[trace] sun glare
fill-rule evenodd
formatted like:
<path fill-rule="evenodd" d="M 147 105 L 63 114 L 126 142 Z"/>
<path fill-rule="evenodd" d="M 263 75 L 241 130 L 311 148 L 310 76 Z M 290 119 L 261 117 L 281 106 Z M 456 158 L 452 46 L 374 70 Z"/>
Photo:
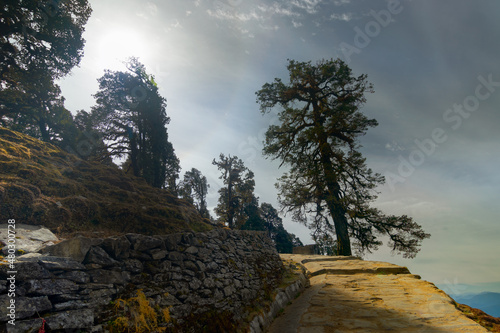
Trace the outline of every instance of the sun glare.
<path fill-rule="evenodd" d="M 96 55 L 99 67 L 107 69 L 112 69 L 117 67 L 121 67 L 124 61 L 131 57 L 138 57 L 142 61 L 149 57 L 148 47 L 148 43 L 145 36 L 142 36 L 139 32 L 125 28 L 115 28 L 109 31 L 104 32 L 101 38 L 98 51 Z"/>

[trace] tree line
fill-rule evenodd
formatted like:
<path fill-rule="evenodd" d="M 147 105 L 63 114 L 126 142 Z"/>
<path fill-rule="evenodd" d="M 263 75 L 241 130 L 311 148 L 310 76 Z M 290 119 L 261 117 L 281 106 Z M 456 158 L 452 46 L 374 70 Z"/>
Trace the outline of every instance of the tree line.
<path fill-rule="evenodd" d="M 127 60 L 125 71 L 107 71 L 98 79 L 99 89 L 94 95 L 96 103 L 89 111 L 79 110 L 74 116 L 65 107 L 61 89 L 55 82 L 69 73 L 81 60 L 85 41 L 81 35 L 92 10 L 87 0 L 41 1 L 27 0 L 23 1 L 7 1 L 0 9 L 0 125 L 13 129 L 54 144 L 85 159 L 111 164 L 120 159 L 124 171 L 143 178 L 152 186 L 165 189 L 193 203 L 203 217 L 220 222 L 229 228 L 266 231 L 281 251 L 290 252 L 292 247 L 301 244 L 299 239 L 285 230 L 277 210 L 268 203 L 260 203 L 254 192 L 254 175 L 237 156 L 222 154 L 211 162 L 220 172 L 224 186 L 219 189 L 219 201 L 214 210 L 217 218 L 211 218 L 206 201 L 209 184 L 199 170 L 192 168 L 179 181 L 180 163 L 166 131 L 170 121 L 166 111 L 168 101 L 161 96 L 155 79 L 137 58 Z M 366 117 L 360 110 L 366 101 L 365 94 L 374 92 L 365 75 L 356 77 L 342 60 L 321 60 L 316 63 L 288 60 L 289 82 L 277 78 L 273 83 L 265 83 L 256 95 L 262 114 L 278 109 L 280 124 L 270 126 L 266 132 L 263 153 L 290 168 L 276 183 L 281 211 L 291 214 L 293 220 L 310 227 L 314 240 L 330 254 L 351 255 L 355 251 L 360 254 L 376 250 L 381 243 L 380 236 L 387 237 L 392 250 L 406 257 L 415 257 L 424 239 L 430 237 L 411 217 L 387 215 L 370 205 L 377 197 L 376 187 L 384 183 L 384 178 L 367 167 L 365 159 L 359 151 L 359 139 L 369 128 L 377 126 L 377 121 Z M 92 143 L 83 148 L 81 142 L 90 139 Z"/>

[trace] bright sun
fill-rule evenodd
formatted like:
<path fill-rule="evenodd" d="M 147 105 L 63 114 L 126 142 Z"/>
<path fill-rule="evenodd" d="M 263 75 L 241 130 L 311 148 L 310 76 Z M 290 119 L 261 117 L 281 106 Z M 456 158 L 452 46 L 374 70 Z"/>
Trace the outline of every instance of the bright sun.
<path fill-rule="evenodd" d="M 102 34 L 96 56 L 99 67 L 106 69 L 112 69 L 122 65 L 124 61 L 131 57 L 137 57 L 142 61 L 149 57 L 147 38 L 136 31 L 126 28 L 114 28 L 111 30 L 107 31 Z"/>

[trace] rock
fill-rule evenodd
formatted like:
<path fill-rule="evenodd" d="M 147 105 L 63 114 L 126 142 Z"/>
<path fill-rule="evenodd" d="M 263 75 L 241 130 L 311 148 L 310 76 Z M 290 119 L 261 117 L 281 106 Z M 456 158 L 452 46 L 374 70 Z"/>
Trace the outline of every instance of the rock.
<path fill-rule="evenodd" d="M 71 272 L 66 272 L 62 274 L 58 275 L 58 278 L 65 279 L 78 283 L 83 284 L 90 282 L 90 276 L 86 272 L 80 271 L 69 271 Z"/>
<path fill-rule="evenodd" d="M 85 269 L 84 265 L 76 261 L 69 258 L 65 258 L 50 256 L 42 256 L 38 257 L 39 263 L 45 268 L 49 270 L 62 270 L 66 271 L 79 270 Z"/>
<path fill-rule="evenodd" d="M 31 295 L 45 295 L 50 296 L 54 295 L 69 294 L 79 290 L 78 285 L 74 282 L 69 280 L 63 279 L 45 279 L 41 280 L 28 280 L 29 286 L 27 293 Z"/>
<path fill-rule="evenodd" d="M 127 234 L 126 236 L 130 241 L 133 245 L 133 249 L 140 252 L 144 252 L 144 251 L 162 247 L 165 243 L 159 238 L 148 236 L 137 234 Z"/>
<path fill-rule="evenodd" d="M 93 246 L 89 250 L 85 259 L 83 262 L 86 264 L 96 264 L 102 267 L 107 267 L 111 266 L 119 264 L 117 263 L 119 262 L 111 258 L 105 250 L 98 246 Z"/>
<path fill-rule="evenodd" d="M 57 244 L 43 248 L 40 252 L 45 254 L 49 254 L 53 256 L 64 257 L 69 257 L 81 263 L 85 258 L 88 252 L 92 246 L 96 246 L 102 243 L 102 239 L 96 239 L 79 236 L 77 237 L 63 241 Z"/>
<path fill-rule="evenodd" d="M 25 332 L 34 333 L 39 332 L 39 330 L 42 326 L 42 319 L 40 318 L 35 318 L 37 319 L 18 320 L 20 321 L 16 320 L 15 325 L 16 332 Z"/>
<path fill-rule="evenodd" d="M 168 251 L 166 250 L 156 249 L 154 249 L 149 251 L 152 257 L 152 259 L 156 260 L 160 260 L 166 257 L 168 253 Z"/>
<path fill-rule="evenodd" d="M 194 255 L 198 253 L 198 248 L 194 246 L 192 246 L 188 247 L 185 251 L 187 253 L 192 254 Z"/>
<path fill-rule="evenodd" d="M 52 309 L 52 304 L 49 300 L 47 296 L 43 296 L 39 297 L 15 297 L 16 315 L 16 320 L 21 319 L 28 318 L 38 313 L 44 312 Z M 0 321 L 8 321 L 9 319 L 7 316 L 7 311 L 3 311 L 8 307 L 11 298 L 6 295 L 0 295 L 0 307 L 2 310 L 0 313 Z"/>
<path fill-rule="evenodd" d="M 63 329 L 66 330 L 72 330 L 92 327 L 94 324 L 94 314 L 93 310 L 89 309 L 79 309 L 81 310 L 76 310 L 60 312 L 55 313 L 54 315 L 48 316 L 45 318 L 47 323 L 51 330 Z"/>
<path fill-rule="evenodd" d="M 47 246 L 52 245 L 59 240 L 49 229 L 39 226 L 20 224 L 15 224 L 15 229 L 9 229 L 15 232 L 15 247 L 18 252 L 27 253 L 37 252 L 41 249 Z M 8 232 L 9 224 L 0 224 L 0 242 L 4 245 L 6 245 L 8 241 Z M 7 254 L 8 247 L 4 247 L 1 251 L 5 254 Z"/>
<path fill-rule="evenodd" d="M 123 276 L 121 272 L 98 269 L 99 270 L 95 270 L 89 271 L 89 274 L 93 283 L 100 283 L 117 284 L 122 285 L 126 283 L 126 281 Z"/>
<path fill-rule="evenodd" d="M 125 235 L 120 237 L 113 237 L 105 239 L 100 246 L 113 258 L 118 260 L 123 259 L 129 258 L 130 254 L 131 243 Z"/>
<path fill-rule="evenodd" d="M 29 259 L 25 259 L 16 263 L 16 269 L 17 273 L 15 278 L 19 280 L 36 279 L 46 279 L 54 277 L 54 275 L 46 269 L 39 264 L 37 258 L 31 258 Z M 3 279 L 8 276 L 8 271 L 10 270 L 8 265 L 0 265 L 0 275 Z M 22 258 L 22 256 L 18 258 Z"/>
<path fill-rule="evenodd" d="M 136 274 L 142 272 L 144 268 L 142 262 L 136 259 L 129 259 L 124 261 L 123 269 L 127 271 L 129 271 Z"/>

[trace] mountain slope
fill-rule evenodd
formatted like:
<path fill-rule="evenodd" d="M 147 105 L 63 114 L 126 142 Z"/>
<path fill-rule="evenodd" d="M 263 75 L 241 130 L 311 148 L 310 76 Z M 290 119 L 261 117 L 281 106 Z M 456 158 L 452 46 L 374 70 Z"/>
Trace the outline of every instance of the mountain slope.
<path fill-rule="evenodd" d="M 478 308 L 492 316 L 500 318 L 500 293 L 488 292 L 484 292 L 484 293 L 468 295 L 458 296 L 454 296 L 455 300 L 460 303 L 466 304 L 474 308 Z"/>
<path fill-rule="evenodd" d="M 20 223 L 46 226 L 53 231 L 65 234 L 77 232 L 90 232 L 99 231 L 112 234 L 134 232 L 152 235 L 186 231 L 204 231 L 213 228 L 200 215 L 191 204 L 174 196 L 167 191 L 151 187 L 143 179 L 128 175 L 116 167 L 103 165 L 99 163 L 84 161 L 50 144 L 45 143 L 23 134 L 0 127 L 0 221 L 5 224 L 8 219 L 15 219 Z"/>

